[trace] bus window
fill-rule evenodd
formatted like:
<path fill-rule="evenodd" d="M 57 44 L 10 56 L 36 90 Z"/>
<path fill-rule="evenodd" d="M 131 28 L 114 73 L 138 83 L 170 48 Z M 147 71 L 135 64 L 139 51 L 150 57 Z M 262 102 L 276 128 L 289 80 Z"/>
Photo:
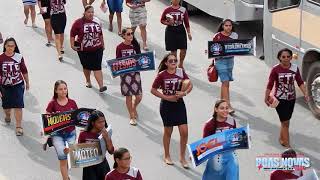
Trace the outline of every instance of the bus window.
<path fill-rule="evenodd" d="M 268 0 L 268 9 L 271 11 L 279 10 L 297 6 L 300 4 L 300 0 Z M 312 0 L 315 1 L 320 1 L 320 0 Z"/>

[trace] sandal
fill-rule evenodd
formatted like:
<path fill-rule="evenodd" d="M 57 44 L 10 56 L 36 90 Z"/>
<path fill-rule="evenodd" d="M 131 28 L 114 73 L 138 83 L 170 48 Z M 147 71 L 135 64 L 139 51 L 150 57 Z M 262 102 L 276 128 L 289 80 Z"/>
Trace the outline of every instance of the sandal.
<path fill-rule="evenodd" d="M 86 87 L 88 88 L 92 88 L 92 84 L 90 83 L 86 83 Z"/>
<path fill-rule="evenodd" d="M 279 141 L 280 145 L 281 145 L 286 148 L 290 148 L 291 147 L 289 143 L 286 143 L 279 138 Z"/>
<path fill-rule="evenodd" d="M 184 163 L 181 161 L 180 160 L 181 166 L 185 169 L 189 169 L 189 166 L 187 162 L 184 162 Z"/>
<path fill-rule="evenodd" d="M 164 159 L 164 162 L 168 165 L 173 165 L 175 164 L 171 161 L 173 160 L 165 159 Z"/>
<path fill-rule="evenodd" d="M 21 127 L 16 127 L 16 136 L 22 136 L 23 134 L 23 128 Z"/>
<path fill-rule="evenodd" d="M 144 52 L 145 51 L 149 51 L 149 50 L 148 46 L 144 46 L 146 47 L 143 47 Z"/>
<path fill-rule="evenodd" d="M 11 119 L 9 118 L 5 118 L 5 122 L 6 124 L 10 124 L 11 123 Z"/>

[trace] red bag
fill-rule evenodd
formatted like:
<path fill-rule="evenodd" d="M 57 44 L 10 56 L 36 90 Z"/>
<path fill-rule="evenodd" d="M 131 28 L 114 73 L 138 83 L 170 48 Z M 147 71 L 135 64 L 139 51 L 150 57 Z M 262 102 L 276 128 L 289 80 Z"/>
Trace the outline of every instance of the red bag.
<path fill-rule="evenodd" d="M 214 65 L 215 64 L 211 64 L 208 68 L 207 71 L 208 81 L 211 82 L 216 82 L 218 79 L 217 71 Z"/>

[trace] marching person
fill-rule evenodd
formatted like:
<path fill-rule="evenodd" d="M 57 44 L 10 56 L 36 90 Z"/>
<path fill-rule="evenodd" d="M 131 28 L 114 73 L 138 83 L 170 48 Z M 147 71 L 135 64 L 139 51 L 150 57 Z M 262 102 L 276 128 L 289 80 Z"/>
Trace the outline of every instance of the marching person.
<path fill-rule="evenodd" d="M 55 36 L 55 42 L 56 48 L 58 55 L 58 60 L 62 62 L 63 58 L 62 54 L 64 54 L 63 44 L 64 42 L 64 33 L 66 25 L 66 20 L 67 22 L 65 7 L 66 0 L 50 0 L 50 13 L 51 17 L 50 17 L 52 29 L 53 29 Z"/>
<path fill-rule="evenodd" d="M 239 169 L 237 156 L 234 151 L 230 151 L 215 155 L 214 157 L 208 160 L 206 166 L 205 170 L 203 174 L 202 180 L 239 180 Z M 229 106 L 227 100 L 219 100 L 215 103 L 213 117 L 208 121 L 206 123 L 203 130 L 203 138 L 212 135 L 216 133 L 222 132 L 225 130 L 232 129 L 236 128 L 236 123 L 234 119 L 229 114 Z"/>
<path fill-rule="evenodd" d="M 233 77 L 232 73 L 234 65 L 234 58 L 233 56 L 229 56 L 227 57 L 223 57 L 215 58 L 214 61 L 217 72 L 221 82 L 221 94 L 220 98 L 225 100 L 228 102 L 230 114 L 236 113 L 235 112 L 235 111 L 232 107 L 230 102 L 229 81 L 233 81 Z M 232 39 L 238 39 L 238 34 L 235 32 L 232 21 L 229 19 L 225 19 L 219 26 L 217 33 L 213 36 L 213 41 L 226 41 Z"/>
<path fill-rule="evenodd" d="M 130 166 L 132 158 L 129 151 L 125 148 L 120 148 L 114 151 L 114 164 L 113 168 L 115 168 L 105 176 L 105 180 L 143 180 L 142 176 L 139 170 L 139 169 Z"/>
<path fill-rule="evenodd" d="M 167 26 L 165 32 L 165 43 L 166 49 L 167 51 L 171 51 L 173 53 L 177 56 L 177 51 L 179 48 L 180 52 L 179 58 L 180 58 L 178 67 L 183 68 L 183 63 L 186 55 L 187 47 L 187 42 L 186 29 L 187 31 L 188 37 L 190 41 L 192 40 L 192 36 L 190 30 L 189 19 L 188 14 L 186 8 L 180 6 L 180 0 L 171 0 L 171 6 L 167 7 L 162 14 L 161 19 L 161 23 Z"/>
<path fill-rule="evenodd" d="M 142 89 L 140 72 L 132 72 L 126 74 L 120 75 L 121 83 L 120 83 L 122 95 L 126 97 L 126 104 L 128 112 L 130 117 L 130 121 L 129 123 L 134 126 L 137 125 L 137 119 L 138 117 L 137 108 L 142 99 Z M 141 54 L 140 46 L 136 39 L 135 40 L 133 32 L 131 28 L 124 28 L 122 31 L 122 36 L 124 40 L 125 41 L 121 43 L 117 46 L 116 51 L 116 58 L 120 58 L 137 54 Z"/>
<path fill-rule="evenodd" d="M 35 28 L 36 28 L 35 19 L 36 18 L 35 5 L 37 4 L 37 0 L 22 0 L 23 2 L 24 7 L 24 11 L 25 17 L 24 24 L 27 25 L 29 17 L 29 13 L 31 15 L 32 27 Z"/>
<path fill-rule="evenodd" d="M 123 10 L 123 0 L 107 0 L 107 4 L 109 8 L 109 27 L 108 29 L 111 33 L 113 30 L 113 19 L 115 12 L 117 17 L 118 35 L 121 36 L 122 28 L 122 18 L 121 14 Z M 103 0 L 101 6 L 105 6 L 106 4 L 105 0 Z"/>
<path fill-rule="evenodd" d="M 81 132 L 78 139 L 78 143 L 91 143 L 98 142 L 99 144 L 99 137 L 101 134 L 105 142 L 107 151 L 110 153 L 108 154 L 113 154 L 114 150 L 114 147 L 111 138 L 108 134 L 107 130 L 106 129 L 106 120 L 104 115 L 101 111 L 95 110 L 90 115 L 88 120 L 88 124 L 85 130 Z M 106 158 L 105 157 L 103 161 L 99 164 L 83 168 L 83 173 L 82 180 L 103 180 L 108 172 L 110 171 L 110 168 L 108 162 Z"/>
<path fill-rule="evenodd" d="M 296 95 L 294 82 L 296 81 L 298 85 L 306 100 L 306 101 L 310 100 L 308 95 L 303 81 L 301 77 L 299 69 L 297 65 L 291 63 L 292 57 L 292 50 L 284 48 L 278 52 L 277 57 L 280 63 L 274 66 L 271 71 L 265 94 L 265 102 L 269 107 L 271 103 L 272 105 L 270 93 L 274 87 L 274 91 L 275 89 L 274 96 L 278 99 L 279 103 L 276 109 L 278 115 L 281 123 L 279 142 L 282 146 L 286 147 L 290 147 L 289 134 L 289 129 L 290 119 L 291 119 L 295 104 Z"/>
<path fill-rule="evenodd" d="M 47 41 L 46 46 L 49 47 L 52 45 L 53 39 L 51 23 L 50 18 L 50 0 L 38 0 L 38 5 L 40 10 L 40 14 L 42 15 L 45 25 L 45 30 L 47 38 Z"/>
<path fill-rule="evenodd" d="M 99 87 L 99 92 L 102 93 L 107 90 L 107 87 L 103 85 L 103 76 L 101 68 L 102 58 L 103 58 L 104 44 L 101 21 L 98 18 L 94 16 L 94 10 L 93 6 L 85 6 L 84 13 L 83 17 L 78 19 L 73 23 L 70 34 L 70 40 L 71 48 L 77 52 L 81 63 L 83 68 L 83 72 L 86 80 L 86 88 L 92 88 L 90 76 L 92 70 Z"/>
<path fill-rule="evenodd" d="M 23 136 L 22 119 L 22 110 L 24 107 L 24 89 L 29 90 L 29 84 L 28 71 L 24 61 L 24 59 L 20 52 L 16 42 L 14 38 L 9 38 L 5 40 L 4 45 L 3 52 L 0 56 L 0 78 L 1 82 L 0 83 L 1 87 L 0 96 L 2 100 L 2 105 L 5 115 L 5 122 L 10 125 L 11 119 L 11 112 L 13 108 L 16 123 L 16 136 Z"/>
<path fill-rule="evenodd" d="M 145 5 L 146 2 L 150 2 L 150 0 L 126 0 L 126 4 L 130 9 L 129 13 L 129 17 L 131 22 L 131 27 L 134 33 L 136 29 L 138 25 L 139 26 L 141 33 L 141 37 L 143 42 L 143 46 L 142 46 L 144 51 L 148 51 L 147 42 L 146 44 L 147 38 L 147 33 L 146 29 L 147 21 L 147 11 Z"/>
<path fill-rule="evenodd" d="M 50 136 L 52 139 L 52 143 L 56 151 L 58 158 L 60 162 L 60 171 L 62 176 L 62 180 L 69 180 L 68 171 L 67 155 L 69 151 L 69 150 L 66 146 L 65 142 L 68 142 L 68 144 L 74 144 L 76 140 L 76 131 L 75 126 L 70 126 L 68 127 L 63 129 L 59 131 L 55 132 Z M 74 110 L 78 109 L 77 105 L 75 101 L 69 98 L 67 84 L 63 80 L 59 80 L 55 82 L 54 87 L 54 94 L 52 99 L 49 103 L 46 109 L 46 114 L 49 114 Z"/>
<path fill-rule="evenodd" d="M 180 135 L 180 159 L 181 165 L 185 168 L 189 168 L 188 164 L 185 158 L 185 153 L 188 136 L 187 114 L 186 109 L 184 102 L 183 97 L 190 93 L 192 89 L 192 85 L 187 75 L 183 69 L 177 67 L 177 59 L 175 54 L 169 52 L 163 59 L 160 63 L 158 70 L 158 74 L 154 81 L 152 86 L 151 93 L 157 97 L 161 98 L 160 107 L 160 113 L 164 126 L 163 142 L 164 148 L 164 162 L 169 165 L 173 165 L 173 163 L 170 156 L 169 149 L 172 131 L 174 126 L 178 126 L 179 131 Z M 162 89 L 162 93 L 157 90 L 161 88 Z"/>

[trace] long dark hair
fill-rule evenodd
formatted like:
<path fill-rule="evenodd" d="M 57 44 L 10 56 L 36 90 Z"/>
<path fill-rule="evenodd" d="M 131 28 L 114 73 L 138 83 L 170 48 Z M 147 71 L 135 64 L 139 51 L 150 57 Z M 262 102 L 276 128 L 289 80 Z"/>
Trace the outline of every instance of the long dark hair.
<path fill-rule="evenodd" d="M 99 110 L 96 110 L 92 111 L 88 119 L 88 123 L 86 129 L 85 127 L 85 131 L 89 132 L 90 131 L 93 129 L 93 125 L 95 122 L 96 121 L 100 118 L 105 118 L 104 114 L 100 111 Z M 107 123 L 105 121 L 105 127 L 107 127 Z"/>
<path fill-rule="evenodd" d="M 114 169 L 118 167 L 118 163 L 117 163 L 116 159 L 122 159 L 124 154 L 127 153 L 129 153 L 129 150 L 125 148 L 119 148 L 115 150 L 113 155 L 114 157 L 114 163 L 113 167 Z"/>
<path fill-rule="evenodd" d="M 167 61 L 169 57 L 169 56 L 173 56 L 177 58 L 175 54 L 173 53 L 169 53 L 165 55 L 160 63 L 158 67 L 158 73 L 162 72 L 162 71 L 167 69 L 168 68 L 166 64 L 165 64 Z"/>
<path fill-rule="evenodd" d="M 226 102 L 227 104 L 227 101 L 223 99 L 219 100 L 217 100 L 214 106 L 214 112 L 212 116 L 212 120 L 214 121 L 214 134 L 216 132 L 217 126 L 217 113 L 215 109 L 219 107 L 222 103 Z"/>
<path fill-rule="evenodd" d="M 136 52 L 136 54 L 140 54 L 141 52 L 140 44 L 139 43 L 136 38 L 134 34 L 133 35 L 133 40 L 131 41 L 131 45 L 132 44 L 134 49 Z M 121 35 L 123 39 L 125 35 L 130 28 L 133 32 L 134 33 L 133 29 L 129 27 L 126 27 L 122 29 L 121 34 Z"/>
<path fill-rule="evenodd" d="M 64 84 L 65 84 L 67 88 L 67 83 L 65 81 L 61 80 L 57 80 L 54 85 L 54 94 L 53 99 L 57 99 L 58 98 L 58 94 L 56 93 L 56 89 L 57 90 L 59 85 Z M 68 98 L 68 91 L 66 97 Z"/>
<path fill-rule="evenodd" d="M 6 52 L 6 47 L 5 49 L 6 44 L 10 41 L 14 42 L 15 46 L 14 52 L 16 53 L 20 53 L 20 51 L 17 44 L 15 39 L 12 37 L 10 37 L 6 39 L 3 46 L 3 52 Z"/>
<path fill-rule="evenodd" d="M 85 5 L 83 16 L 84 19 L 85 17 L 85 12 L 92 8 L 93 9 L 95 8 L 91 5 L 87 5 L 86 7 Z"/>
<path fill-rule="evenodd" d="M 218 28 L 217 33 L 220 32 L 224 31 L 224 27 L 222 26 L 224 26 L 226 22 L 230 22 L 232 25 L 232 27 L 231 32 L 235 32 L 235 30 L 233 22 L 231 19 L 227 19 L 223 20 L 219 25 Z"/>
<path fill-rule="evenodd" d="M 288 52 L 290 55 L 291 57 L 293 54 L 293 53 L 290 49 L 286 48 L 284 48 L 280 50 L 277 55 L 278 60 L 281 62 L 280 58 L 283 52 Z"/>
<path fill-rule="evenodd" d="M 282 158 L 296 158 L 297 156 L 297 155 L 295 151 L 296 150 L 294 150 L 290 148 L 288 149 L 286 149 L 281 155 Z"/>

